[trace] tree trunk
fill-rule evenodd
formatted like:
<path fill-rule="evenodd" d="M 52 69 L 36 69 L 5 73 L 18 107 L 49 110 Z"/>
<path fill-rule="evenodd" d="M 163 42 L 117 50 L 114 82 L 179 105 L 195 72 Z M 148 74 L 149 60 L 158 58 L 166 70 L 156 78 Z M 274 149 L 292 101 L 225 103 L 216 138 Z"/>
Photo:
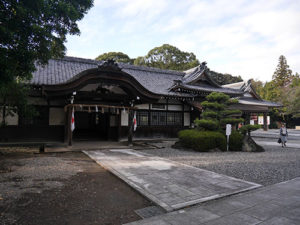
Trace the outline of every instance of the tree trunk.
<path fill-rule="evenodd" d="M 245 135 L 243 139 L 242 151 L 251 152 L 261 152 L 265 151 L 264 149 L 253 140 L 251 136 L 247 135 Z"/>

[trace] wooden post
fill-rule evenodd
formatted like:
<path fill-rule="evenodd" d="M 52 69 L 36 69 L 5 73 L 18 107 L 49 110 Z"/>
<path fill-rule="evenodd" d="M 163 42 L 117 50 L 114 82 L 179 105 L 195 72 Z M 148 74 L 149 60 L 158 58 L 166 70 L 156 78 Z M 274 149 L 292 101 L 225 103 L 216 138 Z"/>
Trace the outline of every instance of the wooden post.
<path fill-rule="evenodd" d="M 128 139 L 128 145 L 131 146 L 132 146 L 133 134 L 133 111 L 130 111 L 129 109 L 129 122 L 128 120 L 129 124 L 129 128 Z"/>
<path fill-rule="evenodd" d="M 123 111 L 119 110 L 119 114 L 117 114 L 117 118 L 118 122 L 117 120 L 118 124 L 118 135 L 117 133 L 118 137 L 117 136 L 118 143 L 120 141 L 121 137 L 121 116 L 122 112 Z"/>
<path fill-rule="evenodd" d="M 267 117 L 267 112 L 264 112 L 263 115 L 264 129 L 264 131 L 267 131 L 268 130 Z"/>

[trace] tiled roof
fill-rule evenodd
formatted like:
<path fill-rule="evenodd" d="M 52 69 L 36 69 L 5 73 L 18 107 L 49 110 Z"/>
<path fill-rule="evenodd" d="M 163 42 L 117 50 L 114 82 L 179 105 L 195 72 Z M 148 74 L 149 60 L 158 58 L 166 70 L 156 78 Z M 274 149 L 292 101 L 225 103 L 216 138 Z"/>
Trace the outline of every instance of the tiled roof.
<path fill-rule="evenodd" d="M 89 69 L 96 69 L 103 62 L 94 60 L 77 58 L 73 57 L 65 57 L 62 59 L 51 59 L 46 66 L 36 65 L 37 70 L 33 74 L 33 76 L 30 83 L 33 85 L 56 85 L 60 84 L 67 83 L 75 79 L 76 76 L 82 72 Z M 173 80 L 180 79 L 186 74 L 183 72 L 146 67 L 141 66 L 137 66 L 121 63 L 117 63 L 118 67 L 124 72 L 130 75 L 136 80 L 143 86 L 151 92 L 162 95 L 168 95 L 183 96 L 187 97 L 192 95 L 184 93 L 178 93 L 169 91 L 169 89 L 173 83 Z"/>
<path fill-rule="evenodd" d="M 263 100 L 258 100 L 251 97 L 243 97 L 238 99 L 240 104 L 251 105 L 267 106 L 270 107 L 280 107 L 283 105 L 274 102 Z"/>
<path fill-rule="evenodd" d="M 204 85 L 196 85 L 180 84 L 180 87 L 185 88 L 191 90 L 201 91 L 208 92 L 221 92 L 226 94 L 230 94 L 241 95 L 243 94 L 243 92 L 239 90 L 227 88 L 223 88 L 211 87 L 213 86 L 202 84 Z"/>

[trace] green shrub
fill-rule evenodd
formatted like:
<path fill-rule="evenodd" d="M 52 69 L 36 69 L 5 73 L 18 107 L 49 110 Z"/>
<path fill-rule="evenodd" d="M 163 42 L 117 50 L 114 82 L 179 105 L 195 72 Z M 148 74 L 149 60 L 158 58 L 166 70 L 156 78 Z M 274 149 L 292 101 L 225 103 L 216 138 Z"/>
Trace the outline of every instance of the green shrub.
<path fill-rule="evenodd" d="M 221 125 L 232 124 L 237 124 L 244 121 L 244 119 L 242 118 L 225 118 L 220 120 Z"/>
<path fill-rule="evenodd" d="M 212 130 L 217 130 L 219 125 L 217 121 L 205 119 L 197 120 L 197 119 L 193 122 L 195 122 L 196 127 L 206 129 L 204 130 L 209 130 L 214 131 Z"/>
<path fill-rule="evenodd" d="M 255 125 L 247 124 L 249 125 L 245 125 L 240 128 L 240 132 L 245 135 L 248 134 L 250 136 L 251 131 L 253 131 L 261 128 L 261 125 Z"/>
<path fill-rule="evenodd" d="M 229 137 L 229 150 L 232 151 L 240 151 L 242 150 L 243 140 L 243 136 L 240 132 L 236 131 L 232 131 L 231 135 Z"/>
<path fill-rule="evenodd" d="M 226 139 L 224 135 L 222 133 L 213 131 L 200 131 L 193 129 L 189 129 L 191 130 L 183 130 L 178 133 L 179 138 L 181 143 L 184 147 L 191 148 L 197 151 L 203 152 L 207 151 L 211 149 L 218 148 L 223 151 L 227 150 L 226 149 Z"/>

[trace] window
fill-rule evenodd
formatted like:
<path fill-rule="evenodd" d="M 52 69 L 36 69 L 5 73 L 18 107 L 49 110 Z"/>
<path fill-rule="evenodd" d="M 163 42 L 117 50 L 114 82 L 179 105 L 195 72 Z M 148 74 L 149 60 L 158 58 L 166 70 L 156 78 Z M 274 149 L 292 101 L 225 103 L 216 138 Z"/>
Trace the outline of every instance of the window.
<path fill-rule="evenodd" d="M 166 112 L 151 112 L 151 125 L 154 126 L 159 126 L 166 125 Z"/>
<path fill-rule="evenodd" d="M 151 112 L 145 111 L 137 111 L 137 125 L 140 126 L 148 126 L 150 121 L 150 126 L 182 126 L 182 112 L 176 112 L 156 111 L 149 111 Z"/>
<path fill-rule="evenodd" d="M 180 112 L 167 112 L 167 125 L 171 125 L 180 126 L 182 125 L 182 113 Z"/>
<path fill-rule="evenodd" d="M 140 126 L 148 126 L 149 116 L 148 117 L 148 112 L 146 111 L 137 111 L 137 125 Z"/>

